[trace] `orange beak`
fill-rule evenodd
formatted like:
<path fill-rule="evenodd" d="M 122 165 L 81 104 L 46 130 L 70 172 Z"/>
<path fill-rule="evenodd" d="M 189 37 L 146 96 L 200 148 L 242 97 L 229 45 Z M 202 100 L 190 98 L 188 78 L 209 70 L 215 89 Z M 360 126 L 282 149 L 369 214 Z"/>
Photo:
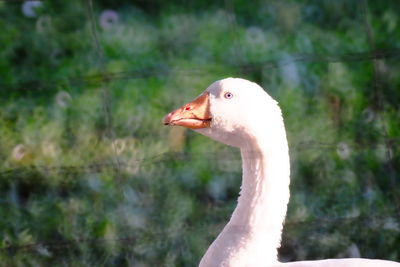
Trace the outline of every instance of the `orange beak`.
<path fill-rule="evenodd" d="M 167 114 L 163 119 L 164 125 L 179 126 L 183 126 L 192 129 L 197 129 L 210 127 L 211 121 L 211 117 L 209 105 L 209 92 L 205 92 L 191 102 L 184 105 L 180 108 Z"/>

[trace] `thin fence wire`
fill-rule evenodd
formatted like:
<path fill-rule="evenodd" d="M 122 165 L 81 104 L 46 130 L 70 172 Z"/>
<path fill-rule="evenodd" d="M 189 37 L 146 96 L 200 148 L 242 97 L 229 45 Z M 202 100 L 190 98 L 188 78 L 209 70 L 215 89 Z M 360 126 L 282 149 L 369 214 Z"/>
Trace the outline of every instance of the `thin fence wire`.
<path fill-rule="evenodd" d="M 395 188 L 397 185 L 396 180 L 395 169 L 393 165 L 393 160 L 391 151 L 393 151 L 393 143 L 390 139 L 388 133 L 387 125 L 385 123 L 383 126 L 383 134 L 384 142 L 386 149 L 386 160 L 388 163 L 389 173 L 389 177 L 391 185 Z M 377 52 L 374 52 L 374 58 L 372 59 L 373 71 L 373 83 L 374 81 L 373 89 L 375 93 L 374 99 L 377 99 L 377 106 L 378 110 L 383 109 L 383 99 L 381 84 L 380 82 L 381 78 L 379 71 L 378 63 L 378 59 L 375 54 Z M 364 20 L 365 29 L 370 50 L 375 51 L 376 47 L 371 24 L 370 21 L 368 4 L 367 0 L 362 0 L 362 8 Z M 396 193 L 394 196 L 396 204 L 397 212 L 400 215 L 400 194 Z M 379 113 L 378 116 L 383 117 Z"/>
<path fill-rule="evenodd" d="M 117 173 L 122 173 L 122 167 L 134 167 L 133 164 L 139 166 L 147 164 L 155 164 L 167 161 L 181 161 L 191 159 L 194 155 L 183 152 L 166 151 L 142 158 L 138 158 L 128 163 L 121 162 L 118 158 L 117 152 L 113 155 L 118 161 L 118 166 L 113 162 L 109 163 L 101 162 L 93 162 L 88 164 L 78 165 L 39 165 L 41 164 L 28 165 L 21 167 L 0 169 L 0 176 L 5 177 L 26 172 L 36 171 L 41 172 L 47 172 L 66 173 L 70 172 L 79 173 L 97 173 L 106 170 L 114 171 Z M 300 152 L 306 150 L 329 151 L 338 151 L 343 143 L 342 142 L 334 143 L 328 143 L 317 141 L 306 141 L 290 146 L 292 150 Z M 346 144 L 346 146 L 353 151 L 354 150 L 362 151 L 368 149 L 373 149 L 382 144 L 383 143 L 353 144 Z M 400 137 L 396 139 L 390 138 L 385 140 L 386 149 L 390 149 L 388 153 L 395 148 L 400 147 Z M 213 151 L 197 156 L 203 158 L 217 160 L 219 155 L 217 152 Z M 387 161 L 391 159 L 390 155 L 384 154 L 388 157 Z M 229 161 L 229 159 L 224 159 L 224 161 Z M 236 159 L 232 159 L 232 161 L 236 161 Z M 391 144 L 388 147 L 387 143 Z"/>
<path fill-rule="evenodd" d="M 55 89 L 56 85 L 75 86 L 83 86 L 89 84 L 102 84 L 107 82 L 122 80 L 156 78 L 168 77 L 172 74 L 189 75 L 199 75 L 209 72 L 211 68 L 205 67 L 187 68 L 183 69 L 177 68 L 162 64 L 158 64 L 144 69 L 112 72 L 104 70 L 101 73 L 75 77 L 65 77 L 61 79 L 55 79 L 46 81 L 38 80 L 21 81 L 16 83 L 8 83 L 0 80 L 0 86 L 4 89 L 34 90 Z M 333 55 L 303 54 L 294 54 L 288 57 L 256 62 L 249 62 L 233 65 L 231 64 L 227 66 L 234 69 L 240 74 L 248 74 L 260 69 L 264 70 L 279 69 L 291 64 L 305 63 L 324 63 L 349 62 L 360 62 L 371 61 L 380 59 L 391 60 L 400 60 L 400 49 L 396 48 L 384 48 L 386 49 L 372 50 L 361 52 L 339 54 Z"/>
<path fill-rule="evenodd" d="M 100 67 L 102 73 L 104 78 L 106 79 L 102 79 L 103 108 L 105 115 L 106 126 L 107 130 L 107 134 L 109 138 L 114 139 L 115 137 L 115 133 L 113 127 L 112 117 L 111 112 L 112 101 L 111 96 L 109 82 L 110 81 L 104 73 L 106 73 L 106 69 L 104 56 L 104 52 L 99 40 L 98 36 L 98 32 L 97 25 L 94 15 L 93 2 L 92 0 L 86 0 L 87 4 L 88 18 L 90 21 L 91 31 L 93 43 L 95 47 L 96 54 Z M 121 181 L 120 176 L 121 163 L 117 155 L 117 149 L 114 142 L 112 142 L 113 160 L 113 167 L 116 171 L 116 180 L 120 185 Z"/>
<path fill-rule="evenodd" d="M 166 65 L 159 65 L 149 69 L 143 69 L 130 71 L 108 72 L 105 66 L 104 52 L 98 36 L 98 32 L 97 23 L 94 15 L 93 0 L 85 0 L 86 4 L 87 18 L 90 22 L 90 33 L 97 63 L 100 67 L 100 73 L 86 76 L 66 78 L 58 80 L 46 81 L 38 80 L 24 81 L 14 84 L 10 84 L 0 81 L 0 86 L 5 89 L 8 87 L 12 88 L 16 88 L 42 89 L 48 87 L 55 88 L 55 84 L 84 85 L 87 83 L 93 83 L 100 84 L 103 97 L 103 107 L 105 118 L 108 137 L 112 139 L 116 137 L 113 129 L 111 112 L 112 100 L 109 87 L 110 81 L 130 79 L 140 79 L 154 77 L 165 77 L 175 73 L 182 75 L 196 75 L 208 72 L 210 68 L 200 67 L 188 69 L 171 68 Z M 382 106 L 382 94 L 379 82 L 379 73 L 377 69 L 376 60 L 381 59 L 400 59 L 400 49 L 394 48 L 390 49 L 376 50 L 373 39 L 371 27 L 368 16 L 368 6 L 367 1 L 363 0 L 361 6 L 363 12 L 365 28 L 370 46 L 370 51 L 332 55 L 298 54 L 280 59 L 257 62 L 249 62 L 229 66 L 236 69 L 240 73 L 250 73 L 256 70 L 261 69 L 265 70 L 272 69 L 278 69 L 291 64 L 304 63 L 360 62 L 369 61 L 373 62 L 374 70 L 374 90 L 380 106 Z M 22 168 L 12 168 L 4 170 L 0 170 L 0 175 L 6 175 L 19 172 L 30 169 L 43 170 L 54 170 L 58 169 L 62 172 L 68 170 L 72 170 L 80 172 L 90 172 L 101 169 L 111 169 L 119 172 L 123 164 L 119 159 L 114 143 L 112 143 L 113 157 L 112 163 L 93 163 L 81 166 L 47 166 L 33 165 Z M 297 150 L 302 149 L 336 149 L 338 145 L 333 143 L 329 144 L 316 141 L 301 142 L 293 147 Z M 228 0 L 223 2 L 230 15 L 225 16 L 231 30 L 236 37 L 237 34 L 233 3 Z M 386 127 L 381 134 L 384 138 L 387 151 L 391 151 L 394 145 L 398 144 L 399 140 L 388 138 Z M 155 158 L 157 162 L 160 157 L 171 156 L 172 152 L 166 152 L 144 159 L 138 159 L 136 163 L 141 164 L 145 162 L 150 162 Z M 235 50 L 236 57 L 240 57 L 241 51 Z M 368 147 L 373 147 L 378 144 L 369 144 Z M 387 156 L 390 163 L 390 152 Z M 16 3 L 24 1 L 13 1 Z"/>
<path fill-rule="evenodd" d="M 51 248 L 52 250 L 56 250 L 68 247 L 74 247 L 78 244 L 83 243 L 91 243 L 95 244 L 111 242 L 119 242 L 123 244 L 135 244 L 136 236 L 122 236 L 111 238 L 76 238 L 67 240 L 57 241 L 33 242 L 19 245 L 3 243 L 0 250 L 9 254 L 13 254 L 19 251 L 28 251 L 36 253 L 40 253 L 39 249 L 47 248 Z M 379 214 L 372 214 L 365 215 L 350 216 L 336 217 L 331 216 L 327 217 L 310 218 L 299 220 L 290 220 L 286 219 L 284 223 L 284 228 L 299 227 L 316 228 L 314 227 L 322 228 L 340 224 L 343 227 L 357 223 L 362 223 L 366 225 L 371 224 L 380 225 L 384 225 L 387 220 L 387 216 L 383 216 Z M 189 230 L 194 228 L 194 226 L 184 225 L 185 230 Z M 153 229 L 152 232 L 161 236 L 163 235 L 163 231 L 156 232 Z"/>
<path fill-rule="evenodd" d="M 178 73 L 182 75 L 196 75 L 207 72 L 209 68 L 199 68 L 185 69 L 171 68 L 166 65 L 158 65 L 148 69 L 133 70 L 114 72 L 107 71 L 105 65 L 104 52 L 99 39 L 97 25 L 94 15 L 93 0 L 86 0 L 87 18 L 90 22 L 90 31 L 95 54 L 100 70 L 98 74 L 78 77 L 66 77 L 62 79 L 49 81 L 37 80 L 23 81 L 11 84 L 0 82 L 0 86 L 5 89 L 26 88 L 39 90 L 49 88 L 54 88 L 56 84 L 65 84 L 78 86 L 90 83 L 101 84 L 103 92 L 103 108 L 106 122 L 107 134 L 110 139 L 115 138 L 111 113 L 112 102 L 110 88 L 110 81 L 133 79 L 140 79 L 152 77 L 166 77 L 174 73 Z M 379 107 L 382 107 L 382 91 L 377 63 L 377 59 L 387 59 L 396 60 L 400 59 L 400 49 L 395 48 L 389 49 L 376 49 L 368 15 L 368 7 L 367 0 L 362 0 L 361 7 L 364 17 L 365 29 L 370 47 L 368 51 L 333 55 L 297 54 L 285 59 L 278 59 L 259 62 L 246 62 L 236 65 L 229 66 L 244 74 L 260 69 L 266 70 L 271 69 L 278 69 L 290 64 L 304 63 L 359 62 L 372 62 L 374 69 L 374 88 Z M 36 165 L 0 170 L 0 176 L 14 175 L 21 172 L 36 170 L 37 171 L 76 172 L 85 173 L 98 172 L 105 169 L 115 171 L 118 178 L 126 164 L 120 161 L 114 145 L 113 150 L 113 161 L 109 163 L 92 163 L 80 166 L 58 166 Z M 113 238 L 86 238 L 49 242 L 38 242 L 21 245 L 3 244 L 0 250 L 12 254 L 18 251 L 37 251 L 41 248 L 46 247 L 57 249 L 73 246 L 77 243 L 90 243 L 107 242 L 134 243 L 135 237 L 125 236 Z M 287 221 L 285 226 L 304 224 L 321 224 L 352 223 L 356 221 L 368 221 L 371 217 L 384 220 L 378 214 L 366 217 L 362 216 L 355 217 L 317 218 L 312 220 L 294 221 Z M 150 163 L 152 164 L 169 159 L 182 160 L 189 155 L 169 151 L 149 157 L 138 159 L 135 163 L 140 165 Z M 309 142 L 301 142 L 293 146 L 297 150 L 311 149 L 324 150 L 332 150 L 337 149 L 339 143 L 324 143 L 316 140 Z M 387 151 L 393 150 L 394 146 L 399 145 L 400 139 L 389 138 L 386 127 L 382 133 Z M 387 152 L 386 156 L 389 163 L 391 180 L 395 179 L 395 172 L 391 154 Z M 230 25 L 232 32 L 236 35 L 237 26 L 231 14 L 226 19 Z M 227 0 L 224 7 L 232 14 L 234 14 L 233 3 Z M 358 149 L 370 149 L 378 144 L 370 144 L 368 145 L 353 145 Z M 235 50 L 236 56 L 241 58 L 241 51 Z M 23 0 L 6 0 L 20 4 Z M 400 203 L 400 197 L 396 196 L 397 203 Z"/>

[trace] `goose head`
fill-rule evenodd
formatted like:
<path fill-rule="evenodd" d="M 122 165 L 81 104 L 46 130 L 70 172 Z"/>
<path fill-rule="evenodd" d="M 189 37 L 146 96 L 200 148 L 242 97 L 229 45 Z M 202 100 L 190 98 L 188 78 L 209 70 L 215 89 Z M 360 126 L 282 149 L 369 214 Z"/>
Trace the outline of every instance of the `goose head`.
<path fill-rule="evenodd" d="M 227 78 L 212 83 L 205 91 L 192 101 L 169 113 L 163 119 L 163 123 L 167 125 L 187 127 L 224 144 L 241 148 L 247 144 L 249 140 L 256 139 L 261 135 L 265 138 L 268 138 L 269 127 L 273 124 L 276 119 L 282 120 L 281 113 L 276 101 L 274 100 L 257 84 L 244 79 L 236 78 Z"/>

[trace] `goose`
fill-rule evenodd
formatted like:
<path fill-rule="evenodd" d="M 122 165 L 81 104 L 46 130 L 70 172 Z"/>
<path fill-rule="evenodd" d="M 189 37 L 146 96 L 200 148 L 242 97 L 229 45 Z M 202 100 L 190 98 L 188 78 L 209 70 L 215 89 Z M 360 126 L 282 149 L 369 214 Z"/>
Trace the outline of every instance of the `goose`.
<path fill-rule="evenodd" d="M 227 145 L 240 148 L 243 172 L 241 189 L 237 205 L 229 221 L 207 250 L 200 262 L 199 267 L 248 267 L 269 266 L 311 267 L 324 266 L 341 267 L 367 266 L 400 267 L 400 264 L 392 261 L 365 259 L 335 259 L 282 263 L 278 261 L 277 248 L 280 247 L 283 224 L 286 215 L 289 198 L 290 166 L 288 144 L 281 110 L 276 101 L 271 97 L 257 84 L 241 78 L 227 78 L 212 83 L 205 91 L 192 101 L 169 113 L 163 119 L 163 124 L 173 126 L 183 126 Z"/>

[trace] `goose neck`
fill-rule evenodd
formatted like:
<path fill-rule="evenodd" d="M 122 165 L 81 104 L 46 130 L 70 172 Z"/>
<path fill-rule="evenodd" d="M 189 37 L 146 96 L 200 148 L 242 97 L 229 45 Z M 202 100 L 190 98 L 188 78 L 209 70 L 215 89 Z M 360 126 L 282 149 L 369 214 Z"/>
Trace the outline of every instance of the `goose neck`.
<path fill-rule="evenodd" d="M 286 214 L 289 197 L 290 168 L 288 150 L 286 138 L 285 135 L 280 141 L 261 146 L 259 144 L 247 147 L 241 150 L 243 170 L 243 174 L 241 190 L 237 206 L 228 225 L 242 229 L 246 229 L 247 237 L 249 244 L 253 243 L 270 251 L 266 255 L 276 261 L 277 253 L 277 249 L 280 245 L 283 222 Z"/>

